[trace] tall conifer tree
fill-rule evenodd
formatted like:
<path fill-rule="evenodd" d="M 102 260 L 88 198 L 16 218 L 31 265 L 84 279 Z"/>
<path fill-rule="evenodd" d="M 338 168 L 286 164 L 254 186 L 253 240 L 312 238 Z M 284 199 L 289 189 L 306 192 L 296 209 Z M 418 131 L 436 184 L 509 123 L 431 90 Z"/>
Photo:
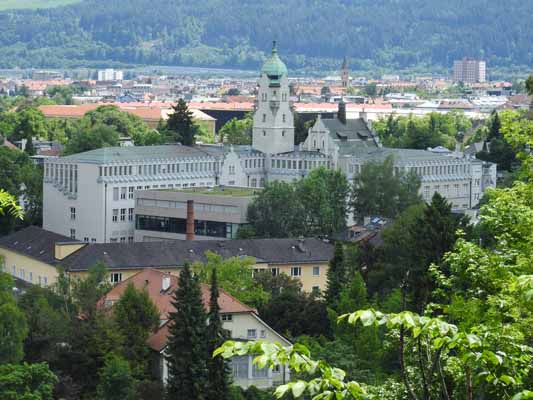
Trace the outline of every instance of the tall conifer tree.
<path fill-rule="evenodd" d="M 195 141 L 195 136 L 198 131 L 198 127 L 194 124 L 193 117 L 193 113 L 188 108 L 187 104 L 183 99 L 179 99 L 177 104 L 172 107 L 174 112 L 170 114 L 166 124 L 166 130 L 169 135 L 171 135 L 174 140 L 188 146 L 194 145 Z"/>
<path fill-rule="evenodd" d="M 335 244 L 334 255 L 329 264 L 329 268 L 327 274 L 327 287 L 325 295 L 326 300 L 329 307 L 336 309 L 340 298 L 340 294 L 344 285 L 344 281 L 346 276 L 344 262 L 344 251 L 342 242 L 338 241 Z"/>
<path fill-rule="evenodd" d="M 220 356 L 213 358 L 212 355 L 215 349 L 221 346 L 229 336 L 227 331 L 223 329 L 220 313 L 220 308 L 218 302 L 219 295 L 216 268 L 213 268 L 211 278 L 210 302 L 209 315 L 209 322 L 207 332 L 207 347 L 208 352 L 207 356 L 208 376 L 208 380 L 209 384 L 207 396 L 207 400 L 225 400 L 228 396 L 229 379 L 228 378 L 228 369 L 226 361 Z"/>
<path fill-rule="evenodd" d="M 206 359 L 207 352 L 206 339 L 207 328 L 206 321 L 207 317 L 202 300 L 201 288 L 198 280 L 192 273 L 189 265 L 185 264 L 179 278 L 179 286 L 174 293 L 172 304 L 176 308 L 174 312 L 169 313 L 169 335 L 166 356 L 168 363 L 168 380 L 167 391 L 168 399 L 184 399 L 205 400 L 208 384 Z"/>

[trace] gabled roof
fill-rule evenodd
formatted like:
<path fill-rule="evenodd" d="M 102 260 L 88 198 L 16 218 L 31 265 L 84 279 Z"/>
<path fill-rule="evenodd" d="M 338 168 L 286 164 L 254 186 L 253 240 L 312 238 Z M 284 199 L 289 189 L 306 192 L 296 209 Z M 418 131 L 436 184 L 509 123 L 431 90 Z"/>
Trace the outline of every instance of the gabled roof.
<path fill-rule="evenodd" d="M 51 265 L 55 265 L 59 263 L 55 258 L 55 244 L 61 242 L 75 242 L 71 238 L 51 232 L 35 226 L 28 227 L 6 236 L 0 238 L 0 248 L 4 248 Z"/>
<path fill-rule="evenodd" d="M 153 269 L 145 269 L 124 281 L 118 284 L 99 301 L 99 307 L 106 307 L 106 301 L 115 302 L 119 300 L 129 284 L 133 284 L 137 290 L 146 290 L 150 298 L 157 308 L 160 313 L 160 319 L 167 321 L 169 313 L 175 310 L 172 304 L 173 294 L 178 287 L 179 282 L 178 277 Z M 219 295 L 218 302 L 221 314 L 252 313 L 256 313 L 256 310 L 242 303 L 235 298 L 219 288 Z M 147 344 L 154 350 L 159 352 L 166 346 L 168 334 L 168 323 L 166 322 L 162 327 L 148 339 Z M 205 309 L 209 312 L 210 292 L 210 286 L 205 284 L 201 284 L 202 300 Z M 164 277 L 170 279 L 170 286 L 164 291 L 162 285 Z"/>
<path fill-rule="evenodd" d="M 62 260 L 62 264 L 68 271 L 85 271 L 98 262 L 103 262 L 111 270 L 176 267 L 181 266 L 188 262 L 206 262 L 205 252 L 210 251 L 214 252 L 225 258 L 250 256 L 261 262 L 277 264 L 327 262 L 332 258 L 333 248 L 332 244 L 314 238 L 306 239 L 253 239 L 216 241 L 212 240 L 177 241 L 121 243 L 89 244 Z"/>
<path fill-rule="evenodd" d="M 150 298 L 157 308 L 163 321 L 168 318 L 168 313 L 174 310 L 171 302 L 173 293 L 178 287 L 178 277 L 155 269 L 143 269 L 143 270 L 114 286 L 99 302 L 99 306 L 105 306 L 106 301 L 115 302 L 119 300 L 130 283 L 134 285 L 137 290 L 146 290 Z M 242 303 L 224 291 L 219 289 L 220 292 L 218 301 L 221 313 L 237 313 L 256 312 L 256 310 Z M 201 285 L 202 299 L 205 309 L 209 312 L 210 289 L 209 285 L 203 284 Z M 166 290 L 163 290 L 163 279 L 168 277 L 170 285 Z"/>

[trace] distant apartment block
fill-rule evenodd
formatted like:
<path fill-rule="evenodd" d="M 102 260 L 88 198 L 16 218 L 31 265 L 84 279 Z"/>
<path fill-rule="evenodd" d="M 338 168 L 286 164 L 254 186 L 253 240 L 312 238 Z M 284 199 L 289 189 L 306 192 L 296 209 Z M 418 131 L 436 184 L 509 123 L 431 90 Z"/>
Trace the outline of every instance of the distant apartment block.
<path fill-rule="evenodd" d="M 32 79 L 34 80 L 43 81 L 56 80 L 60 80 L 64 78 L 64 76 L 62 72 L 56 71 L 50 71 L 38 70 L 32 72 Z"/>
<path fill-rule="evenodd" d="M 111 69 L 107 69 L 103 70 L 99 70 L 98 73 L 98 81 L 118 81 L 123 80 L 123 71 Z"/>
<path fill-rule="evenodd" d="M 481 60 L 476 60 L 469 58 L 463 58 L 462 60 L 458 60 L 454 61 L 453 70 L 453 79 L 455 82 L 472 83 L 481 83 L 486 82 L 486 62 Z"/>

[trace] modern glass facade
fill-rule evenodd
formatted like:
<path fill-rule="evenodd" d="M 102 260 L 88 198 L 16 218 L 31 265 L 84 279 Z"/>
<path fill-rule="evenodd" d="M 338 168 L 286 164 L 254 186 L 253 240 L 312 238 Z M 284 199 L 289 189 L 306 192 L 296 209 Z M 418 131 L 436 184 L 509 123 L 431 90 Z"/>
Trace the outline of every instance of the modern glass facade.
<path fill-rule="evenodd" d="M 156 216 L 138 215 L 136 217 L 136 229 L 139 230 L 185 234 L 186 232 L 186 219 L 182 218 L 177 218 Z M 195 220 L 195 235 L 225 238 L 230 239 L 234 239 L 236 236 L 239 224 L 211 221 Z"/>

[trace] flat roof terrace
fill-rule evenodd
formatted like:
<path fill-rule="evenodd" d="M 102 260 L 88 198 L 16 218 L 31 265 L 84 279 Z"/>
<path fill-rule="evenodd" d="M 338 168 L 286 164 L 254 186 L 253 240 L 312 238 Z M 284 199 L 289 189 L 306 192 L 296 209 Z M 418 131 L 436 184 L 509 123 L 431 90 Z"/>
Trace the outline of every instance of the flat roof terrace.
<path fill-rule="evenodd" d="M 207 187 L 199 187 L 179 189 L 166 189 L 168 191 L 172 191 L 193 194 L 220 196 L 220 195 L 238 197 L 251 197 L 257 195 L 263 189 L 256 188 L 230 187 L 219 186 L 211 188 Z M 165 189 L 160 189 L 160 190 L 165 191 Z"/>

